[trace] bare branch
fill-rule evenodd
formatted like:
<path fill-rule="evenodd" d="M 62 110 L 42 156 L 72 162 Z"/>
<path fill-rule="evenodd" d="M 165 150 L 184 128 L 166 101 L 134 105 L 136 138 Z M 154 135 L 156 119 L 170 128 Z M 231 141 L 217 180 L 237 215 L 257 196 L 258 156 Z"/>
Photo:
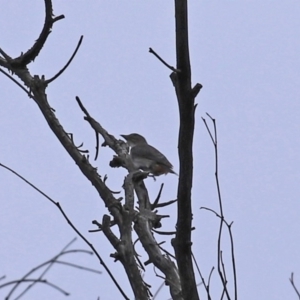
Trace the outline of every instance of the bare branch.
<path fill-rule="evenodd" d="M 58 286 L 51 283 L 44 279 L 34 279 L 26 278 L 28 279 L 20 280 L 15 280 L 8 282 L 7 282 L 4 284 L 0 285 L 0 289 L 7 286 L 14 284 L 20 283 L 33 282 L 43 283 L 59 291 L 65 295 L 66 296 L 70 295 L 69 293 L 58 287 Z M 10 298 L 6 297 L 5 300 L 7 300 Z"/>
<path fill-rule="evenodd" d="M 105 141 L 106 145 L 108 145 L 114 152 L 120 156 L 125 155 L 128 151 L 128 149 L 126 145 L 123 141 L 115 139 L 115 137 L 107 132 L 95 119 L 91 117 L 87 110 L 82 103 L 79 97 L 77 96 L 76 95 L 76 100 L 81 109 L 84 113 L 86 115 L 84 118 L 91 126 L 97 133 L 101 134 Z"/>
<path fill-rule="evenodd" d="M 13 68 L 21 68 L 27 65 L 31 62 L 37 57 L 45 43 L 48 37 L 51 32 L 52 27 L 55 22 L 64 18 L 64 16 L 63 15 L 53 18 L 53 14 L 52 1 L 50 0 L 44 0 L 45 4 L 45 20 L 44 25 L 39 37 L 36 41 L 34 45 L 28 51 L 16 58 L 11 61 L 10 63 Z"/>
<path fill-rule="evenodd" d="M 294 274 L 292 271 L 291 275 L 290 279 L 289 277 L 290 282 L 296 293 L 299 299 L 300 299 L 300 294 L 294 282 Z"/>
<path fill-rule="evenodd" d="M 157 196 L 153 203 L 152 205 L 151 203 L 151 210 L 155 209 L 157 204 L 158 204 L 159 200 L 161 196 L 162 191 L 164 186 L 164 183 L 161 184 L 161 185 Z"/>
<path fill-rule="evenodd" d="M 208 284 L 206 284 L 205 280 L 200 270 L 199 266 L 195 257 L 193 253 L 192 252 L 192 257 L 197 269 L 198 273 L 200 276 L 202 283 L 203 284 L 207 294 L 208 300 L 211 300 L 211 297 L 209 289 L 210 288 L 209 284 L 210 286 L 210 281 L 211 275 L 213 271 L 214 268 L 212 268 L 212 269 L 209 276 Z"/>
<path fill-rule="evenodd" d="M 102 229 L 105 235 L 117 252 L 110 256 L 115 258 L 115 261 L 119 260 L 122 264 L 126 272 L 135 296 L 138 299 L 148 299 L 151 293 L 147 286 L 143 280 L 138 264 L 137 265 L 136 255 L 132 241 L 132 230 L 131 225 L 135 214 L 134 207 L 134 189 L 132 181 L 132 177 L 133 173 L 130 173 L 126 176 L 123 187 L 125 191 L 125 205 L 121 209 L 122 221 L 117 224 L 119 228 L 120 234 L 120 238 L 118 238 L 114 235 L 110 229 L 110 218 L 106 214 L 103 218 Z"/>
<path fill-rule="evenodd" d="M 215 177 L 217 189 L 219 206 L 220 214 L 210 208 L 202 207 L 202 208 L 210 211 L 214 213 L 220 220 L 218 239 L 217 253 L 218 257 L 218 272 L 223 285 L 224 291 L 228 299 L 230 299 L 229 292 L 227 286 L 227 282 L 225 268 L 222 255 L 221 244 L 221 239 L 223 231 L 223 224 L 226 225 L 229 233 L 231 246 L 231 259 L 233 274 L 234 295 L 234 299 L 237 300 L 237 281 L 235 261 L 234 250 L 233 238 L 231 228 L 232 223 L 230 224 L 226 221 L 224 216 L 223 209 L 221 193 L 219 180 L 218 161 L 218 152 L 217 133 L 216 120 L 206 113 L 213 123 L 213 134 L 211 131 L 205 119 L 203 117 L 202 119 L 205 125 L 214 146 L 215 158 Z"/>
<path fill-rule="evenodd" d="M 175 261 L 176 259 L 175 255 L 172 254 L 161 246 L 163 244 L 161 243 L 157 245 L 159 246 L 159 248 L 170 257 L 174 259 Z"/>
<path fill-rule="evenodd" d="M 188 37 L 188 15 L 187 0 L 175 0 L 175 19 L 176 41 L 176 69 L 181 72 L 172 72 L 170 77 L 175 88 L 179 109 L 180 122 L 178 146 L 178 150 L 180 167 L 179 179 L 177 197 L 177 232 L 176 237 L 171 241 L 174 248 L 180 276 L 180 280 L 182 287 L 182 294 L 184 299 L 194 300 L 198 300 L 199 297 L 193 267 L 191 246 L 192 246 L 191 236 L 192 218 L 191 193 L 193 176 L 193 140 L 195 120 L 195 111 L 194 106 L 196 91 L 192 92 L 191 83 L 191 72 Z"/>
<path fill-rule="evenodd" d="M 42 279 L 43 277 L 57 261 L 57 259 L 61 256 L 65 254 L 71 253 L 70 251 L 66 251 L 76 240 L 76 238 L 74 238 L 55 256 L 51 259 L 41 264 L 34 268 L 23 276 L 20 280 L 25 279 L 32 274 L 37 270 L 47 265 L 48 265 L 46 268 L 38 278 L 38 279 Z M 37 282 L 34 282 L 31 284 L 21 293 L 19 295 L 16 299 L 18 299 L 21 297 L 34 286 Z M 21 282 L 18 282 L 13 288 L 8 295 L 7 298 L 9 298 L 17 288 L 18 286 Z"/>
<path fill-rule="evenodd" d="M 19 82 L 6 72 L 0 68 L 0 72 L 1 72 L 10 79 L 16 84 L 31 98 L 33 98 L 33 96 L 30 92 L 30 91 L 23 87 Z"/>
<path fill-rule="evenodd" d="M 47 195 L 26 179 L 15 171 L 10 168 L 6 166 L 1 163 L 0 162 L 0 167 L 2 167 L 13 173 L 15 175 L 21 179 L 33 188 L 54 204 L 55 204 L 55 201 L 53 200 Z"/>
<path fill-rule="evenodd" d="M 59 77 L 67 68 L 70 64 L 74 58 L 77 52 L 78 51 L 83 39 L 83 36 L 81 36 L 75 50 L 74 51 L 71 57 L 67 63 L 56 75 L 49 79 L 44 82 L 47 84 L 49 84 L 50 83 Z"/>
<path fill-rule="evenodd" d="M 152 231 L 160 235 L 175 235 L 176 233 L 176 231 L 159 231 L 155 229 L 152 229 Z"/>
<path fill-rule="evenodd" d="M 101 265 L 103 266 L 109 275 L 120 292 L 124 298 L 124 299 L 130 299 L 128 298 L 111 272 L 102 259 L 98 252 L 94 247 L 79 231 L 73 224 L 69 219 L 63 210 L 58 202 L 57 201 L 57 206 L 65 218 L 68 222 L 68 223 L 73 229 L 88 245 L 93 251 L 99 260 Z"/>
<path fill-rule="evenodd" d="M 175 200 L 166 201 L 168 202 L 159 203 L 154 207 L 157 208 L 158 208 L 167 206 L 177 202 L 177 199 L 173 199 Z"/>
<path fill-rule="evenodd" d="M 176 69 L 172 66 L 166 63 L 152 48 L 149 48 L 149 52 L 153 54 L 156 57 L 168 68 L 174 72 L 180 72 L 180 70 Z"/>
<path fill-rule="evenodd" d="M 98 252 L 94 247 L 83 235 L 75 226 L 68 217 L 61 206 L 60 203 L 55 201 L 36 187 L 23 177 L 16 172 L 0 163 L 0 167 L 1 166 L 7 169 L 16 175 L 40 193 L 46 198 L 54 204 L 60 211 L 64 217 L 67 222 L 72 228 L 85 242 L 92 250 L 95 254 L 99 260 L 100 264 L 104 267 L 107 272 L 122 295 L 125 299 L 129 299 L 124 292 L 111 272 L 102 259 Z"/>
<path fill-rule="evenodd" d="M 149 217 L 141 213 L 136 216 L 134 228 L 144 248 L 149 256 L 149 262 L 153 263 L 157 268 L 163 272 L 166 277 L 166 284 L 170 286 L 170 291 L 172 298 L 176 300 L 180 300 L 184 299 L 181 295 L 181 287 L 179 275 L 176 267 L 174 263 L 167 257 L 163 256 L 158 245 L 157 244 L 150 230 L 149 225 Z"/>
<path fill-rule="evenodd" d="M 153 298 L 152 300 L 155 300 L 156 296 L 158 296 L 159 292 L 161 291 L 165 284 L 163 281 L 160 286 L 158 288 L 156 292 L 154 293 Z"/>
<path fill-rule="evenodd" d="M 72 267 L 78 269 L 94 273 L 99 274 L 101 274 L 104 273 L 98 270 L 82 266 L 76 264 L 63 261 L 61 261 L 57 260 L 56 263 L 59 264 L 60 264 Z"/>

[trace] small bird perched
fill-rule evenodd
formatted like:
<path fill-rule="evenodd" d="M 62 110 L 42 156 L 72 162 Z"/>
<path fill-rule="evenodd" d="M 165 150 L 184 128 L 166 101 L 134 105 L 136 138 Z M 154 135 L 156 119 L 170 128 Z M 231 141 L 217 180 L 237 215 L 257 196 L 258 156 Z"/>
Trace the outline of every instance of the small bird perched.
<path fill-rule="evenodd" d="M 128 145 L 131 149 L 130 154 L 133 164 L 136 169 L 141 169 L 145 171 L 149 171 L 151 173 L 155 176 L 159 176 L 163 174 L 171 173 L 178 175 L 173 170 L 173 166 L 163 154 L 155 148 L 147 143 L 146 139 L 142 136 L 136 133 L 133 133 L 128 135 L 121 135 L 127 142 Z"/>

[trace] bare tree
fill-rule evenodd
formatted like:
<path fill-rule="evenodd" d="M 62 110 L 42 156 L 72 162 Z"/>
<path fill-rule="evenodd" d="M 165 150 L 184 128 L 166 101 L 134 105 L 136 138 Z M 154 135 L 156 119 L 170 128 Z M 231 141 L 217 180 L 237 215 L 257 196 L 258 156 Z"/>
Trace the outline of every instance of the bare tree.
<path fill-rule="evenodd" d="M 180 169 L 177 196 L 176 200 L 163 203 L 159 202 L 163 186 L 154 202 L 150 200 L 144 179 L 151 176 L 151 172 L 137 170 L 132 161 L 127 143 L 117 139 L 105 129 L 101 125 L 91 114 L 80 99 L 76 97 L 77 102 L 84 115 L 84 118 L 95 132 L 97 139 L 97 159 L 99 147 L 99 134 L 104 138 L 103 146 L 108 146 L 116 153 L 110 163 L 111 167 L 125 167 L 129 172 L 123 183 L 125 199 L 120 198 L 106 185 L 106 177 L 102 178 L 95 167 L 90 163 L 88 152 L 76 145 L 73 140 L 73 136 L 67 133 L 58 119 L 48 100 L 46 90 L 50 83 L 57 79 L 69 65 L 75 56 L 82 41 L 82 36 L 73 55 L 62 70 L 53 77 L 47 80 L 44 76 L 31 75 L 29 66 L 39 54 L 45 44 L 55 22 L 61 20 L 64 16 L 53 17 L 52 0 L 45 0 L 46 14 L 44 26 L 39 37 L 33 46 L 18 57 L 13 58 L 0 48 L 0 71 L 16 83 L 36 103 L 52 131 L 83 174 L 92 184 L 107 207 L 108 213 L 103 215 L 101 222 L 94 221 L 98 231 L 102 231 L 116 251 L 111 256 L 122 264 L 126 273 L 136 299 L 149 299 L 153 296 L 149 286 L 144 282 L 142 274 L 145 265 L 152 264 L 164 274 L 164 282 L 169 288 L 170 296 L 174 299 L 184 299 L 195 300 L 199 298 L 193 262 L 191 233 L 192 229 L 192 219 L 191 194 L 193 174 L 193 154 L 192 150 L 196 107 L 195 100 L 202 86 L 198 83 L 192 87 L 191 70 L 189 53 L 187 0 L 175 0 L 176 60 L 176 66 L 171 66 L 150 47 L 150 52 L 172 71 L 170 77 L 174 87 L 178 103 L 180 118 L 179 138 L 178 142 Z M 158 208 L 172 204 L 177 202 L 177 223 L 175 236 L 172 240 L 175 256 L 164 250 L 155 238 L 156 231 L 161 225 L 161 219 L 166 216 L 158 214 Z M 76 228 L 69 219 L 58 202 L 45 195 L 53 204 L 57 206 L 72 227 L 89 245 L 107 271 L 125 299 L 129 299 L 122 290 L 104 263 L 97 250 Z M 140 262 L 136 252 L 132 228 L 149 258 L 144 264 Z M 219 272 L 224 289 L 223 293 L 230 300 L 224 268 L 222 264 L 221 247 L 219 247 Z M 216 213 L 220 220 L 220 236 L 224 222 L 230 230 L 231 225 L 225 222 L 220 202 L 221 214 Z M 204 287 L 210 300 L 209 283 L 205 284 L 205 279 L 201 276 Z M 117 235 L 112 231 L 111 226 L 117 226 L 119 234 Z M 17 77 L 19 81 L 5 71 L 5 68 Z M 216 148 L 216 139 L 210 134 Z"/>

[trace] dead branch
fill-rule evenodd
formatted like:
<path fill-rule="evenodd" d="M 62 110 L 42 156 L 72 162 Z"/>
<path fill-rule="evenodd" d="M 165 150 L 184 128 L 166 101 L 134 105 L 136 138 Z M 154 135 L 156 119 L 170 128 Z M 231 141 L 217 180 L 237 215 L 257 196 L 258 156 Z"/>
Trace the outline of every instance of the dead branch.
<path fill-rule="evenodd" d="M 125 294 L 122 289 L 105 263 L 98 252 L 95 248 L 84 236 L 75 226 L 68 217 L 61 206 L 59 202 L 54 201 L 54 200 L 31 183 L 26 179 L 13 170 L 6 166 L 0 163 L 0 166 L 3 167 L 11 172 L 17 176 L 40 193 L 58 208 L 64 217 L 67 222 L 72 228 L 81 238 L 92 250 L 95 254 L 99 260 L 100 263 L 105 269 L 120 292 L 124 298 L 125 299 L 129 299 Z"/>
<path fill-rule="evenodd" d="M 220 220 L 218 239 L 217 251 L 218 259 L 218 270 L 219 276 L 222 282 L 223 288 L 223 293 L 226 293 L 227 299 L 231 299 L 227 286 L 226 272 L 223 260 L 222 253 L 221 244 L 221 240 L 223 232 L 223 225 L 226 224 L 227 228 L 230 238 L 231 250 L 231 259 L 233 275 L 234 295 L 234 299 L 237 300 L 237 279 L 235 262 L 233 238 L 231 228 L 232 223 L 229 224 L 224 217 L 222 200 L 219 180 L 218 161 L 218 151 L 217 132 L 217 128 L 215 119 L 213 118 L 207 113 L 207 115 L 211 120 L 213 124 L 213 134 L 211 131 L 205 119 L 203 117 L 202 119 L 204 123 L 208 133 L 214 146 L 215 158 L 215 179 L 217 188 L 218 198 L 219 207 L 220 213 L 218 213 L 210 208 L 202 207 L 202 208 L 210 211 L 216 214 L 216 215 Z"/>
<path fill-rule="evenodd" d="M 72 55 L 69 60 L 66 64 L 56 75 L 51 78 L 47 80 L 46 79 L 46 84 L 48 84 L 55 80 L 56 79 L 65 71 L 72 61 L 77 53 L 79 49 L 79 48 L 81 45 L 83 38 L 83 36 L 81 36 L 77 45 Z"/>
<path fill-rule="evenodd" d="M 65 296 L 69 296 L 70 294 L 62 289 L 56 285 L 53 284 L 49 282 L 45 279 L 34 279 L 36 278 L 30 279 L 32 278 L 26 278 L 28 279 L 20 280 L 15 280 L 7 282 L 1 285 L 0 284 L 0 289 L 10 285 L 12 285 L 24 283 L 42 283 L 47 285 L 59 291 L 65 295 Z M 10 299 L 6 297 L 6 299 L 4 300 L 8 300 Z"/>
<path fill-rule="evenodd" d="M 83 270 L 101 274 L 102 272 L 82 266 L 76 264 L 60 261 L 59 260 L 62 256 L 67 255 L 74 253 L 83 253 L 92 255 L 93 252 L 81 249 L 66 250 L 77 240 L 75 238 L 65 246 L 59 253 L 49 260 L 35 267 L 27 273 L 21 278 L 15 282 L 13 287 L 10 291 L 6 297 L 6 299 L 10 299 L 19 286 L 27 280 L 29 276 L 33 275 L 33 273 L 45 267 L 46 267 L 44 271 L 14 299 L 19 299 L 27 292 L 37 283 L 39 283 L 43 280 L 46 280 L 42 277 L 44 277 L 54 264 L 62 264 Z M 12 282 L 8 283 L 12 285 Z"/>
<path fill-rule="evenodd" d="M 290 282 L 296 293 L 299 299 L 300 299 L 300 293 L 297 288 L 294 282 L 294 274 L 292 271 L 291 275 L 290 279 L 289 277 Z"/>
<path fill-rule="evenodd" d="M 52 27 L 55 22 L 60 20 L 64 18 L 64 14 L 53 18 L 53 12 L 52 1 L 50 0 L 44 0 L 45 4 L 45 20 L 44 25 L 39 37 L 31 48 L 23 54 L 22 54 L 18 57 L 14 59 L 10 59 L 7 61 L 13 69 L 14 68 L 22 68 L 26 66 L 31 62 L 34 61 L 40 52 L 46 41 L 48 37 L 51 32 Z"/>
<path fill-rule="evenodd" d="M 180 72 L 180 70 L 175 69 L 175 68 L 164 61 L 152 48 L 149 48 L 149 52 L 151 53 L 157 58 L 168 68 L 174 72 Z"/>
<path fill-rule="evenodd" d="M 191 237 L 192 217 L 191 194 L 193 174 L 193 140 L 195 120 L 195 96 L 197 93 L 193 92 L 191 86 L 191 72 L 188 37 L 188 15 L 187 0 L 175 0 L 175 20 L 176 42 L 176 70 L 180 70 L 180 72 L 172 72 L 170 77 L 175 88 L 179 108 L 180 124 L 179 132 L 178 149 L 180 169 L 177 197 L 177 230 L 176 237 L 171 241 L 174 248 L 179 271 L 183 298 L 191 300 L 198 300 L 199 298 L 192 259 L 192 244 Z"/>

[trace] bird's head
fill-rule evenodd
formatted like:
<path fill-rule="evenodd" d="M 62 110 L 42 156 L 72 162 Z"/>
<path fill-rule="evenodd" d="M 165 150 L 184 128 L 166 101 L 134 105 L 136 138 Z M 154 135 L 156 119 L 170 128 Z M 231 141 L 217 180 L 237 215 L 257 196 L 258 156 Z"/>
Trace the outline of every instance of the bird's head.
<path fill-rule="evenodd" d="M 127 142 L 130 147 L 133 147 L 140 144 L 147 144 L 147 143 L 146 139 L 142 136 L 136 133 L 131 133 L 133 134 L 125 135 L 121 134 L 121 135 Z"/>

